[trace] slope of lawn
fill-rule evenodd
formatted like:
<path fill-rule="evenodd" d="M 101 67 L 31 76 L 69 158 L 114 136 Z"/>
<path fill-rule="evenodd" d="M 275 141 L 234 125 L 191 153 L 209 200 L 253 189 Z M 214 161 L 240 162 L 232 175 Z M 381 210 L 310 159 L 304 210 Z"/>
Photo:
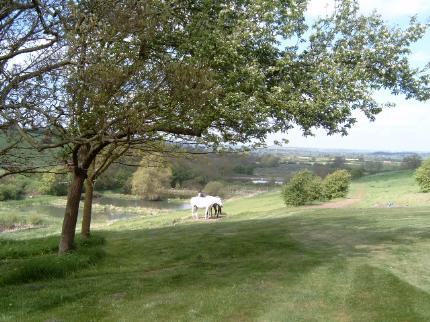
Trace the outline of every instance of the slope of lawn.
<path fill-rule="evenodd" d="M 271 193 L 229 201 L 225 206 L 226 216 L 220 220 L 192 221 L 189 212 L 175 212 L 142 218 L 133 218 L 97 228 L 96 239 L 104 238 L 104 242 L 69 255 L 80 258 L 95 248 L 103 250 L 103 255 L 58 277 L 33 281 L 4 283 L 0 288 L 0 321 L 294 321 L 430 321 L 430 208 L 423 203 L 416 207 L 375 208 L 367 198 L 374 198 L 371 192 L 383 185 L 381 177 L 363 178 L 353 189 L 352 194 L 360 190 L 363 197 L 359 207 L 332 209 L 288 208 L 283 205 L 278 193 Z M 53 255 L 52 236 L 45 239 L 26 239 L 26 231 L 1 235 L 0 272 L 19 270 L 19 262 Z M 388 176 L 390 182 L 408 182 L 408 172 Z M 401 188 L 385 183 L 388 194 L 395 195 Z M 29 232 L 28 238 L 34 238 L 35 232 Z M 372 205 L 365 209 L 366 202 Z M 31 248 L 27 252 L 21 248 Z"/>
<path fill-rule="evenodd" d="M 386 172 L 364 177 L 354 182 L 351 195 L 358 195 L 363 200 L 355 205 L 361 207 L 385 207 L 390 203 L 396 207 L 409 207 L 430 206 L 430 193 L 421 193 L 417 184 L 414 178 L 414 173 L 411 169 L 405 171 L 398 171 Z"/>

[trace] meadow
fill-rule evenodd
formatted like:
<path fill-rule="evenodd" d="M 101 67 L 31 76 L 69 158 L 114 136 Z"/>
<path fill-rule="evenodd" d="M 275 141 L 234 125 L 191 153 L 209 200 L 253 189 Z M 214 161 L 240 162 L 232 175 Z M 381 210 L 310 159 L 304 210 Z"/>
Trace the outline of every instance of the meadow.
<path fill-rule="evenodd" d="M 262 193 L 254 196 L 233 198 L 225 203 L 224 215 L 220 220 L 192 221 L 190 211 L 166 211 L 132 217 L 121 220 L 98 222 L 89 241 L 78 240 L 76 249 L 72 254 L 59 258 L 55 255 L 59 223 L 38 228 L 0 233 L 0 321 L 430 321 L 430 206 L 430 195 L 419 193 L 410 171 L 397 171 L 362 178 L 353 183 L 348 200 L 342 207 L 330 208 L 330 204 L 293 208 L 284 206 L 278 192 Z M 12 203 L 2 203 L 0 212 L 13 209 Z M 47 224 L 49 216 L 42 216 Z M 331 205 L 340 205 L 336 199 Z"/>

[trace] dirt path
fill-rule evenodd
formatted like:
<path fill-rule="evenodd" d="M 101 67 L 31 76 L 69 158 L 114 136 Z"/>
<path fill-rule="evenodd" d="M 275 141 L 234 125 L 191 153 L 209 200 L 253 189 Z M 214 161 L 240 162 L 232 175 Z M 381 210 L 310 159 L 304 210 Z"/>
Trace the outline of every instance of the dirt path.
<path fill-rule="evenodd" d="M 25 224 L 12 224 L 11 226 L 1 225 L 0 226 L 0 233 L 5 232 L 12 232 L 14 231 L 31 229 L 38 227 L 37 225 Z"/>
<path fill-rule="evenodd" d="M 363 199 L 365 194 L 365 191 L 362 187 L 357 193 L 354 197 L 355 198 L 348 198 L 332 201 L 327 202 L 317 205 L 307 206 L 307 208 L 317 208 L 321 209 L 338 208 L 344 208 L 359 202 Z"/>

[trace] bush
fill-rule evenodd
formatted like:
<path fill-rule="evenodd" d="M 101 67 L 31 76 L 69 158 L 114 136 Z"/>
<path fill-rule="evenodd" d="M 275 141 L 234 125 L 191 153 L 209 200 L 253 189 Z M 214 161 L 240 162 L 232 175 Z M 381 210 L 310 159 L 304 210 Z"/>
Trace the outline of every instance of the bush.
<path fill-rule="evenodd" d="M 351 180 L 351 174 L 346 170 L 338 170 L 328 175 L 324 180 L 323 185 L 324 197 L 330 200 L 331 199 L 344 197 L 347 195 L 349 187 Z"/>
<path fill-rule="evenodd" d="M 414 155 L 404 157 L 401 164 L 401 168 L 404 169 L 410 169 L 414 170 L 421 166 L 422 161 L 421 157 L 418 155 L 414 154 Z"/>
<path fill-rule="evenodd" d="M 353 168 L 349 169 L 349 171 L 351 175 L 352 179 L 358 179 L 364 176 L 365 174 L 364 168 L 360 167 L 358 168 Z"/>
<path fill-rule="evenodd" d="M 422 192 L 430 192 L 430 159 L 426 159 L 428 160 L 423 161 L 421 166 L 415 171 L 415 178 Z"/>
<path fill-rule="evenodd" d="M 216 196 L 225 197 L 226 195 L 226 187 L 224 183 L 217 181 L 212 181 L 208 183 L 207 183 L 203 190 L 203 192 L 204 192 L 209 195 Z"/>
<path fill-rule="evenodd" d="M 29 219 L 29 223 L 33 225 L 42 225 L 44 222 L 43 218 L 37 215 L 31 215 Z"/>
<path fill-rule="evenodd" d="M 162 160 L 151 158 L 142 161 L 140 169 L 139 167 L 133 175 L 131 185 L 133 194 L 141 196 L 144 199 L 154 201 L 166 198 L 166 190 L 170 187 L 170 183 L 172 175 L 171 169 L 163 165 Z"/>
<path fill-rule="evenodd" d="M 322 189 L 321 178 L 317 177 L 311 172 L 307 170 L 304 170 L 297 173 L 287 184 L 283 186 L 282 193 L 283 198 L 286 205 L 298 206 L 303 205 L 308 203 L 323 198 L 321 193 Z"/>
<path fill-rule="evenodd" d="M 39 193 L 44 194 L 58 196 L 63 196 L 67 195 L 69 185 L 71 181 L 70 174 L 64 174 L 46 173 L 42 175 L 39 187 Z"/>
<path fill-rule="evenodd" d="M 272 155 L 264 155 L 260 160 L 260 166 L 263 167 L 276 167 L 279 165 L 280 159 L 279 157 Z"/>
<path fill-rule="evenodd" d="M 111 166 L 97 178 L 95 189 L 99 191 L 108 190 L 119 190 L 131 192 L 131 186 L 127 187 L 126 186 L 128 183 L 130 186 L 132 176 L 136 169 L 131 169 L 128 167 L 124 168 L 120 168 L 117 164 Z"/>
<path fill-rule="evenodd" d="M 252 165 L 238 165 L 233 168 L 233 172 L 237 174 L 249 175 L 253 175 L 254 173 L 255 167 Z"/>
<path fill-rule="evenodd" d="M 17 175 L 18 176 L 11 176 L 4 178 L 0 179 L 0 201 L 11 200 L 16 200 L 21 198 L 25 193 L 26 186 L 28 185 L 29 181 L 26 177 Z"/>
<path fill-rule="evenodd" d="M 10 183 L 5 183 L 0 185 L 0 201 L 11 200 L 16 200 L 21 198 L 24 194 L 24 187 L 21 185 L 16 183 L 8 182 Z"/>
<path fill-rule="evenodd" d="M 192 179 L 186 180 L 182 183 L 181 187 L 183 188 L 196 190 L 200 190 L 204 187 L 207 182 L 205 178 L 201 176 L 199 176 Z"/>

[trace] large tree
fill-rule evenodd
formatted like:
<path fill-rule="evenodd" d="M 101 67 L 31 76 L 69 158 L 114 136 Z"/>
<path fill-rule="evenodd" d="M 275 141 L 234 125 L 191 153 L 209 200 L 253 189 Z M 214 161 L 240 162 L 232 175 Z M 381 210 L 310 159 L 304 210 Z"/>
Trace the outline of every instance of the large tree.
<path fill-rule="evenodd" d="M 0 129 L 7 140 L 0 148 L 0 166 L 3 171 L 0 176 L 23 172 L 34 172 L 51 167 L 57 164 L 51 153 L 40 153 L 43 149 L 52 147 L 49 137 L 56 134 L 51 133 L 50 123 L 64 124 L 63 115 L 54 111 L 59 97 L 55 86 L 58 82 L 59 76 L 58 72 L 70 64 L 69 58 L 72 54 L 67 46 L 66 37 L 67 30 L 71 28 L 66 1 L 2 1 L 0 8 Z"/>
<path fill-rule="evenodd" d="M 50 1 L 28 1 L 25 6 L 37 5 L 31 13 L 43 30 L 51 22 L 58 21 L 58 29 L 52 37 L 60 40 L 61 48 L 48 58 L 54 61 L 46 71 L 42 68 L 28 94 L 25 82 L 12 82 L 13 92 L 4 91 L 0 128 L 8 131 L 13 124 L 17 129 L 19 139 L 39 150 L 54 148 L 58 156 L 65 160 L 73 176 L 67 202 L 59 253 L 67 252 L 73 244 L 81 191 L 90 166 L 99 155 L 107 152 L 112 145 L 133 147 L 154 142 L 164 142 L 169 146 L 187 143 L 217 146 L 223 144 L 251 144 L 264 141 L 266 134 L 299 126 L 308 134 L 316 127 L 325 128 L 328 133 L 345 132 L 355 123 L 354 110 L 361 110 L 371 119 L 383 108 L 371 97 L 376 89 L 389 89 L 395 94 L 404 93 L 407 98 L 428 99 L 429 71 L 411 68 L 408 59 L 410 44 L 422 37 L 427 27 L 413 20 L 405 30 L 389 28 L 377 14 L 366 16 L 360 15 L 356 1 L 340 0 L 333 15 L 318 20 L 308 28 L 304 17 L 307 1 L 278 0 L 172 1 L 146 0 L 69 1 L 63 6 Z M 0 53 L 9 67 L 3 70 L 7 73 L 13 64 L 6 54 L 15 47 L 6 41 Z M 43 144 L 41 135 L 34 134 L 41 129 L 52 136 L 52 142 Z M 19 12 L 23 2 L 11 2 L 10 12 Z M 43 9 L 53 18 L 42 20 L 39 11 Z M 3 150 L 10 155 L 15 146 L 11 145 Z M 1 19 L 1 31 L 6 20 Z M 19 30 L 20 22 L 14 25 Z"/>

